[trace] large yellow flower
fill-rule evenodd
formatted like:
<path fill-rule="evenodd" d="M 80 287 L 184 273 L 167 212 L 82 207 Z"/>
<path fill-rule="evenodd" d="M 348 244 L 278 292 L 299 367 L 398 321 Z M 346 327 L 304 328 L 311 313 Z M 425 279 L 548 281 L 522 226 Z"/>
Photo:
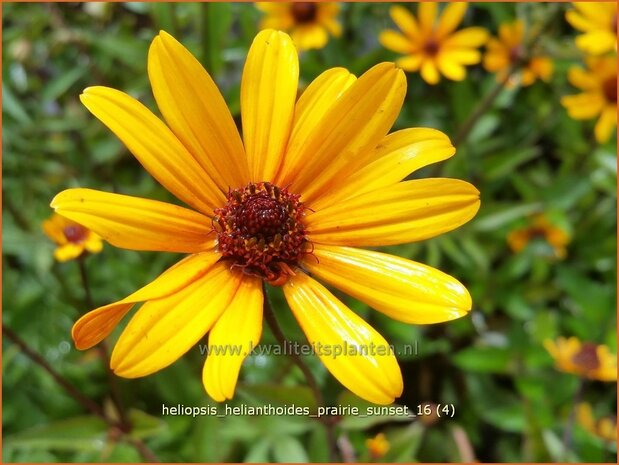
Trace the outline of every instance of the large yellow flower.
<path fill-rule="evenodd" d="M 58 262 L 65 262 L 77 258 L 85 253 L 98 253 L 102 250 L 103 244 L 101 239 L 98 235 L 81 225 L 62 216 L 54 213 L 51 217 L 44 221 L 42 226 L 45 233 L 57 246 L 54 252 L 54 256 Z"/>
<path fill-rule="evenodd" d="M 299 50 L 318 49 L 322 48 L 327 44 L 330 34 L 338 38 L 341 34 L 341 26 L 336 18 L 339 12 L 339 4 L 331 2 L 257 2 L 256 7 L 265 13 L 265 17 L 261 20 L 260 29 L 276 29 L 289 31 L 294 42 Z"/>
<path fill-rule="evenodd" d="M 466 66 L 480 63 L 481 53 L 476 49 L 484 44 L 488 36 L 487 31 L 479 27 L 471 27 L 456 31 L 467 9 L 467 2 L 455 2 L 446 6 L 441 16 L 437 18 L 437 2 L 424 2 L 419 4 L 417 18 L 401 6 L 393 6 L 390 10 L 390 15 L 403 34 L 390 30 L 384 30 L 378 38 L 383 46 L 405 56 L 397 60 L 397 65 L 406 71 L 415 72 L 419 70 L 423 79 L 430 84 L 438 84 L 441 74 L 451 80 L 460 81 L 466 77 Z"/>
<path fill-rule="evenodd" d="M 576 46 L 588 54 L 598 55 L 617 50 L 617 2 L 573 2 L 575 9 L 566 12 L 566 19 L 572 26 L 583 33 L 576 38 Z"/>
<path fill-rule="evenodd" d="M 258 34 L 249 51 L 241 82 L 242 141 L 220 91 L 198 61 L 174 38 L 162 31 L 154 40 L 149 51 L 148 70 L 155 97 L 167 125 L 136 100 L 123 92 L 103 87 L 88 87 L 81 96 L 83 104 L 124 142 L 145 168 L 165 187 L 194 210 L 156 201 L 86 189 L 69 189 L 58 194 L 51 204 L 60 214 L 85 224 L 116 246 L 129 249 L 177 252 L 191 254 L 143 288 L 123 299 L 88 313 L 73 326 L 73 337 L 79 349 L 89 348 L 105 338 L 137 302 L 146 302 L 131 319 L 112 351 L 111 366 L 117 375 L 130 378 L 148 375 L 171 364 L 210 331 L 209 346 L 244 347 L 244 352 L 211 351 L 203 370 L 204 389 L 217 401 L 232 398 L 242 361 L 261 336 L 264 282 L 281 285 L 293 313 L 324 364 L 342 384 L 362 398 L 388 405 L 402 392 L 402 377 L 395 357 L 382 336 L 313 278 L 325 281 L 391 317 L 409 323 L 435 323 L 461 317 L 471 309 L 471 297 L 460 282 L 434 268 L 383 253 L 356 248 L 423 240 L 454 229 L 472 219 L 479 207 L 479 192 L 468 182 L 443 178 L 400 181 L 415 169 L 451 157 L 455 150 L 446 136 L 435 129 L 413 128 L 387 134 L 399 113 L 406 91 L 406 76 L 391 63 L 378 64 L 358 78 L 341 68 L 330 69 L 316 78 L 297 101 L 298 54 L 288 34 L 267 29 Z"/>
<path fill-rule="evenodd" d="M 512 68 L 524 59 L 526 61 L 520 64 L 521 68 L 520 72 L 516 73 L 508 84 L 513 85 L 517 83 L 523 86 L 528 86 L 532 84 L 538 79 L 548 82 L 552 75 L 554 66 L 552 60 L 545 56 L 531 53 L 531 51 L 525 49 L 525 37 L 524 24 L 520 19 L 510 23 L 504 23 L 499 26 L 499 36 L 488 39 L 487 48 L 483 63 L 484 67 L 487 71 L 497 73 L 497 81 L 503 81 Z"/>
<path fill-rule="evenodd" d="M 587 378 L 602 381 L 616 381 L 617 377 L 617 356 L 612 354 L 608 346 L 604 345 L 599 345 L 589 342 L 581 342 L 578 338 L 574 337 L 567 338 L 559 337 L 556 342 L 549 339 L 544 341 L 544 345 L 554 360 L 557 369 L 564 372 L 581 376 Z"/>
<path fill-rule="evenodd" d="M 567 110 L 570 117 L 579 120 L 584 120 L 599 117 L 594 129 L 595 137 L 598 142 L 603 143 L 609 139 L 617 125 L 617 57 L 612 55 L 607 57 L 590 57 L 586 58 L 587 71 L 575 65 L 568 71 L 568 79 L 572 85 L 582 90 L 580 94 L 562 97 L 561 103 Z"/>

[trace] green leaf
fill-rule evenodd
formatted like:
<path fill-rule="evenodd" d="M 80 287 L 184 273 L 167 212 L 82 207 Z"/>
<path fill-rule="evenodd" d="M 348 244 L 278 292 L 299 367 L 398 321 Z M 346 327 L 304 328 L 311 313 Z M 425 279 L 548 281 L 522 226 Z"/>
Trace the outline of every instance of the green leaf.
<path fill-rule="evenodd" d="M 32 122 L 26 111 L 24 109 L 21 103 L 15 96 L 9 87 L 2 83 L 2 105 L 3 113 L 5 112 L 14 118 L 18 123 L 30 125 Z"/>
<path fill-rule="evenodd" d="M 64 94 L 81 78 L 87 73 L 87 67 L 77 67 L 61 74 L 49 82 L 44 88 L 41 95 L 44 101 L 53 101 Z"/>
<path fill-rule="evenodd" d="M 253 443 L 244 459 L 244 463 L 268 463 L 270 460 L 269 453 L 271 449 L 272 443 L 271 438 L 266 437 Z"/>
<path fill-rule="evenodd" d="M 509 372 L 511 358 L 511 354 L 507 349 L 495 347 L 469 347 L 455 354 L 452 359 L 454 364 L 460 368 L 469 372 L 486 373 L 505 373 Z"/>
<path fill-rule="evenodd" d="M 4 438 L 4 446 L 10 448 L 20 448 L 61 450 L 70 451 L 93 450 L 98 451 L 102 450 L 106 443 L 108 426 L 105 421 L 96 417 L 82 416 L 52 423 L 8 436 Z"/>
<path fill-rule="evenodd" d="M 128 417 L 132 426 L 131 435 L 133 437 L 141 439 L 158 435 L 165 427 L 165 423 L 161 419 L 148 414 L 142 411 L 134 409 L 130 409 Z"/>
<path fill-rule="evenodd" d="M 238 390 L 245 395 L 261 400 L 261 401 L 275 405 L 294 405 L 300 407 L 308 407 L 312 410 L 316 410 L 316 400 L 310 388 L 305 386 L 286 386 L 271 384 L 253 384 L 249 387 L 240 386 Z"/>
<path fill-rule="evenodd" d="M 309 461 L 307 453 L 298 439 L 290 436 L 283 436 L 273 443 L 273 452 L 276 462 L 285 463 L 305 463 Z"/>
<path fill-rule="evenodd" d="M 537 212 L 542 208 L 540 203 L 523 204 L 513 206 L 496 203 L 493 206 L 485 209 L 485 213 L 480 215 L 473 223 L 472 228 L 477 231 L 489 231 L 496 230 L 517 220 Z"/>

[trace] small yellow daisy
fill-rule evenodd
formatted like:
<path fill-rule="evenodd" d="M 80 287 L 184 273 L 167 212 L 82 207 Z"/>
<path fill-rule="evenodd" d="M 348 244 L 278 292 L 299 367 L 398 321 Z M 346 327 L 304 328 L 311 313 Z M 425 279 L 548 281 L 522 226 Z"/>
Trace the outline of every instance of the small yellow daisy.
<path fill-rule="evenodd" d="M 581 342 L 578 338 L 574 337 L 566 338 L 560 337 L 556 342 L 551 340 L 545 340 L 544 345 L 547 350 L 554 359 L 556 368 L 561 371 L 590 379 L 602 381 L 617 381 L 617 359 L 616 355 L 612 354 L 606 345 L 599 345 L 589 342 Z"/>
<path fill-rule="evenodd" d="M 577 415 L 578 423 L 587 431 L 605 441 L 613 442 L 617 442 L 617 421 L 616 416 L 610 415 L 599 419 L 595 419 L 591 405 L 584 402 L 577 405 Z"/>
<path fill-rule="evenodd" d="M 564 230 L 550 223 L 548 219 L 543 215 L 539 215 L 534 217 L 529 226 L 511 231 L 507 237 L 507 241 L 511 249 L 516 253 L 521 251 L 533 240 L 537 238 L 543 239 L 553 248 L 555 255 L 559 258 L 564 258 L 566 255 L 566 246 L 569 242 L 569 237 Z"/>
<path fill-rule="evenodd" d="M 573 2 L 575 8 L 566 12 L 566 20 L 575 28 L 584 33 L 576 37 L 575 41 L 578 48 L 588 54 L 595 55 L 600 55 L 617 50 L 617 3 L 613 1 L 611 2 Z"/>
<path fill-rule="evenodd" d="M 521 66 L 520 72 L 514 75 L 508 84 L 512 85 L 519 84 L 523 86 L 528 86 L 532 84 L 538 79 L 548 82 L 552 75 L 554 67 L 551 59 L 545 56 L 534 54 L 525 49 L 525 37 L 524 24 L 520 19 L 510 23 L 504 23 L 499 26 L 499 35 L 488 40 L 486 53 L 484 54 L 483 65 L 487 71 L 497 73 L 497 81 L 503 81 L 515 65 L 526 60 Z"/>
<path fill-rule="evenodd" d="M 422 77 L 428 84 L 438 84 L 441 74 L 451 80 L 460 81 L 466 78 L 466 66 L 479 63 L 482 55 L 477 49 L 487 41 L 488 34 L 485 29 L 478 27 L 471 27 L 456 31 L 463 18 L 467 8 L 467 2 L 453 2 L 446 6 L 441 15 L 437 18 L 438 2 L 423 2 L 418 5 L 417 18 L 402 6 L 393 6 L 390 10 L 391 17 L 402 33 L 391 30 L 382 31 L 378 39 L 384 47 L 405 56 L 397 60 L 396 64 L 406 71 L 414 72 L 420 71 Z"/>
<path fill-rule="evenodd" d="M 390 448 L 390 444 L 386 437 L 384 433 L 378 433 L 375 437 L 366 439 L 366 446 L 372 459 L 376 460 L 384 457 Z"/>
<path fill-rule="evenodd" d="M 594 130 L 596 140 L 600 143 L 608 141 L 617 125 L 617 57 L 612 55 L 607 57 L 587 57 L 585 61 L 587 66 L 587 71 L 578 66 L 571 67 L 568 73 L 568 79 L 573 86 L 581 89 L 582 93 L 563 97 L 560 102 L 567 110 L 570 117 L 577 120 L 586 120 L 598 117 Z"/>
<path fill-rule="evenodd" d="M 299 50 L 320 49 L 327 44 L 330 34 L 337 38 L 342 34 L 341 26 L 337 19 L 339 11 L 339 4 L 331 2 L 259 2 L 254 5 L 265 14 L 260 24 L 260 29 L 277 29 L 290 32 L 293 41 Z"/>
<path fill-rule="evenodd" d="M 45 233 L 58 247 L 54 250 L 54 257 L 60 262 L 65 262 L 76 258 L 80 256 L 84 253 L 98 253 L 102 250 L 103 244 L 101 239 L 97 234 L 83 226 L 60 215 L 54 213 L 50 218 L 44 221 L 42 226 Z"/>

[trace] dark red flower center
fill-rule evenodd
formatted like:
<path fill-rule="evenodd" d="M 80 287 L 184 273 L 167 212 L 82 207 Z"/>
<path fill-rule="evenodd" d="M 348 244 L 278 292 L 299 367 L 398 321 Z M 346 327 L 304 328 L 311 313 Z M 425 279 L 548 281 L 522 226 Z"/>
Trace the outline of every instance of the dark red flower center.
<path fill-rule="evenodd" d="M 66 226 L 63 230 L 64 235 L 67 240 L 72 243 L 79 243 L 83 242 L 86 238 L 88 234 L 88 230 L 80 225 L 77 224 L 73 225 Z"/>
<path fill-rule="evenodd" d="M 305 254 L 311 253 L 303 222 L 305 208 L 298 196 L 267 182 L 251 183 L 242 189 L 229 190 L 227 205 L 214 211 L 213 226 L 217 234 L 219 251 L 223 257 L 231 262 L 231 266 L 241 268 L 243 272 L 260 277 L 273 285 L 282 285 L 291 276 Z"/>
<path fill-rule="evenodd" d="M 315 3 L 311 2 L 293 2 L 291 6 L 291 13 L 296 23 L 309 23 L 314 21 L 316 17 L 317 13 L 317 7 Z"/>
<path fill-rule="evenodd" d="M 603 92 L 605 97 L 608 102 L 617 103 L 617 76 L 612 77 L 607 79 L 603 82 L 602 87 Z"/>
<path fill-rule="evenodd" d="M 580 351 L 575 354 L 572 358 L 572 362 L 577 365 L 585 371 L 591 371 L 596 369 L 600 367 L 600 362 L 597 351 L 598 347 L 595 343 L 586 342 L 582 344 Z"/>

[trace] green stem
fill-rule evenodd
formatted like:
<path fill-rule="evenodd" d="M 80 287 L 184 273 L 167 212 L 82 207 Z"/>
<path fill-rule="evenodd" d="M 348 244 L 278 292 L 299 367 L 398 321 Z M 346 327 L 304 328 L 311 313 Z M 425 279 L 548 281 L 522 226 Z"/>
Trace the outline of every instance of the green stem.
<path fill-rule="evenodd" d="M 33 350 L 15 333 L 9 328 L 3 324 L 2 327 L 2 333 L 12 342 L 19 347 L 21 351 L 35 363 L 45 370 L 54 380 L 59 385 L 74 399 L 88 411 L 108 422 L 107 418 L 99 405 L 83 395 L 76 387 L 54 370 L 48 362 L 39 354 Z"/>
<path fill-rule="evenodd" d="M 585 383 L 584 379 L 580 378 L 578 386 L 573 398 L 572 404 L 568 418 L 566 422 L 562 441 L 563 447 L 563 455 L 562 460 L 567 461 L 568 457 L 568 453 L 571 446 L 572 433 L 575 417 L 577 405 L 580 403 L 584 390 Z"/>
<path fill-rule="evenodd" d="M 131 431 L 131 424 L 126 410 L 122 401 L 116 378 L 110 367 L 108 362 L 109 358 L 109 348 L 105 341 L 96 346 L 98 351 L 106 372 L 111 399 L 119 416 L 120 422 L 119 427 L 125 432 Z M 85 297 L 85 304 L 89 310 L 94 309 L 95 305 L 93 300 L 85 261 L 87 256 L 86 254 L 82 254 L 77 260 L 80 272 L 81 279 Z"/>

